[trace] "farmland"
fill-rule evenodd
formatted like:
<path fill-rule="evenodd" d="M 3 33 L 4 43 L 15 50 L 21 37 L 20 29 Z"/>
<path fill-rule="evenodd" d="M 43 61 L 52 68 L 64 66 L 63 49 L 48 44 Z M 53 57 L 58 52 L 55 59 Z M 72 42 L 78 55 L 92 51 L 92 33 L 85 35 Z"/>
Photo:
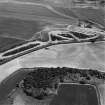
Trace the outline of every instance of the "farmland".
<path fill-rule="evenodd" d="M 55 10 L 61 13 L 74 18 L 78 18 L 78 15 L 75 13 L 74 13 L 72 9 L 64 7 L 59 7 L 52 5 L 51 5 L 54 9 Z"/>
<path fill-rule="evenodd" d="M 19 19 L 13 18 L 0 17 L 0 36 L 4 37 L 5 39 L 5 37 L 18 39 L 26 41 L 24 40 L 28 40 L 33 37 L 33 33 L 34 34 L 37 32 L 41 31 L 45 26 L 49 24 L 49 25 L 51 24 L 43 21 L 30 21 L 32 20 L 28 21 Z"/>
<path fill-rule="evenodd" d="M 42 66 L 41 67 L 45 66 L 44 67 L 48 66 L 49 67 L 58 67 L 56 66 L 63 67 L 63 66 L 70 67 L 85 68 L 89 68 L 100 69 L 100 71 L 105 71 L 105 43 L 103 42 L 99 42 L 98 44 L 98 42 L 94 44 L 89 43 L 91 44 L 84 43 L 86 44 L 74 44 L 56 45 L 48 47 L 49 48 L 48 50 L 44 49 L 42 49 L 36 52 L 31 53 L 28 55 L 26 55 L 20 58 L 21 61 L 20 62 L 22 66 L 23 67 L 24 67 L 28 68 L 30 64 L 30 67 L 38 66 L 38 67 Z M 53 56 L 50 56 L 51 55 Z"/>
<path fill-rule="evenodd" d="M 98 26 L 99 25 L 100 26 L 101 24 L 101 27 L 105 27 L 105 20 L 104 22 L 105 16 L 105 11 L 101 9 L 98 8 L 96 9 L 90 7 L 82 8 L 70 8 L 62 7 L 52 6 L 56 11 L 60 11 L 59 12 L 68 16 L 76 18 L 80 20 L 83 20 L 92 22 Z"/>
<path fill-rule="evenodd" d="M 35 33 L 36 33 L 42 30 L 46 27 L 48 27 L 52 25 L 61 24 L 75 24 L 79 18 L 85 20 L 83 19 L 89 20 L 97 24 L 104 26 L 104 22 L 103 19 L 104 15 L 103 11 L 96 9 L 98 10 L 87 8 L 86 7 L 83 11 L 79 8 L 72 8 L 72 9 L 60 7 L 44 5 L 36 3 L 37 4 L 32 5 L 24 4 L 6 3 L 2 3 L 2 6 L 0 3 L 0 37 L 1 35 L 0 43 L 4 42 L 5 42 L 5 44 L 3 43 L 3 46 L 1 43 L 2 48 L 0 48 L 1 52 L 4 51 L 1 49 L 8 49 L 13 46 L 8 43 L 7 42 L 10 42 L 10 40 L 14 40 L 18 40 L 18 44 L 19 43 L 21 43 L 21 41 L 25 41 L 29 40 L 34 36 L 35 38 Z M 86 13 L 87 9 L 89 11 L 87 15 Z M 17 41 L 15 42 L 13 42 L 11 41 L 11 43 L 16 43 Z M 6 43 L 8 44 L 8 46 L 4 46 L 6 45 Z M 9 40 L 10 37 L 11 39 Z M 2 40 L 4 41 L 1 41 Z M 19 41 L 20 39 L 20 42 Z"/>
<path fill-rule="evenodd" d="M 25 92 L 27 91 L 28 92 L 27 88 L 29 88 L 33 87 L 33 89 L 38 93 L 33 96 L 33 99 L 37 100 L 35 101 L 37 102 L 47 102 L 46 99 L 48 98 L 50 98 L 50 102 L 52 99 L 51 105 L 55 104 L 59 105 L 60 104 L 59 99 L 62 99 L 62 103 L 67 103 L 65 102 L 72 103 L 87 103 L 86 105 L 90 105 L 89 103 L 95 103 L 95 105 L 100 105 L 97 103 L 101 101 L 98 98 L 97 90 L 98 89 L 94 87 L 98 85 L 96 84 L 103 84 L 104 82 L 105 74 L 104 72 L 100 72 L 96 70 L 85 69 L 67 68 L 66 67 L 60 68 L 61 67 L 55 68 L 49 68 L 45 67 L 47 68 L 24 68 L 20 69 L 16 72 L 13 73 L 8 77 L 0 84 L 1 86 L 0 91 L 2 92 L 2 96 L 5 97 L 17 86 L 21 89 L 27 89 L 23 91 L 26 95 L 28 99 L 30 96 L 32 100 L 32 96 L 33 92 L 31 95 L 27 95 L 29 94 Z M 53 93 L 51 94 L 56 96 L 50 97 L 50 94 L 42 94 L 37 90 L 43 89 L 43 87 L 45 91 L 48 88 L 52 90 L 54 93 L 53 88 L 58 90 L 58 94 Z M 63 83 L 63 85 L 60 84 L 60 86 L 58 89 L 56 85 L 60 83 Z M 24 82 L 21 82 L 19 85 L 19 83 L 23 78 Z M 71 94 L 64 94 L 68 92 L 73 93 Z M 0 97 L 0 98 L 2 101 L 0 102 L 3 102 L 2 97 Z M 94 97 L 95 98 L 90 98 L 90 96 Z M 13 79 L 14 77 L 15 75 L 15 80 Z M 6 91 L 1 91 L 2 89 Z M 5 87 L 8 87 L 9 88 L 5 88 Z M 73 82 L 75 84 L 72 84 Z M 39 96 L 36 95 L 39 94 Z M 65 98 L 63 97 L 64 95 L 65 97 Z M 34 102 L 33 100 L 32 104 Z M 17 85 L 15 84 L 18 83 Z M 11 95 L 12 96 L 13 92 Z M 23 83 L 23 85 L 21 84 Z M 70 82 L 71 84 L 69 84 Z M 87 84 L 88 82 L 88 86 Z M 2 86 L 6 86 L 4 87 Z M 43 90 L 42 92 L 44 92 Z M 43 98 L 40 98 L 41 97 Z M 83 99 L 85 100 L 82 100 Z"/>
<path fill-rule="evenodd" d="M 105 11 L 101 9 L 95 9 L 87 7 L 88 8 L 72 8 L 72 11 L 78 15 L 79 19 L 84 20 L 89 20 L 95 24 L 100 26 L 104 28 L 105 28 L 105 19 L 104 21 L 105 17 Z"/>
<path fill-rule="evenodd" d="M 25 4 L 21 4 L 9 3 L 7 4 L 5 3 L 1 5 L 0 8 L 0 14 L 6 16 L 16 17 L 15 15 L 19 16 L 17 17 L 22 19 L 24 16 L 24 19 L 29 19 L 27 20 L 31 19 L 34 20 L 38 19 L 37 20 L 39 19 L 42 20 L 46 20 L 47 18 L 47 21 L 51 21 L 55 22 L 53 21 L 57 22 L 58 21 L 55 21 L 59 19 L 59 22 L 63 22 L 61 21 L 60 20 L 64 20 L 66 22 L 68 21 L 70 23 L 74 22 L 76 20 L 72 18 L 64 15 L 55 11 L 52 7 L 47 5 L 37 4 L 38 3 L 31 5 Z"/>
<path fill-rule="evenodd" d="M 99 105 L 98 103 L 98 99 L 95 86 L 102 85 L 99 90 L 101 95 L 102 101 L 101 105 L 105 105 L 105 87 L 102 86 L 105 82 L 105 42 L 88 43 L 88 41 L 84 41 L 80 43 L 79 42 L 75 43 L 75 40 L 67 41 L 69 42 L 64 41 L 56 43 L 51 42 L 44 45 L 44 41 L 45 42 L 49 40 L 48 33 L 45 31 L 43 31 L 44 35 L 42 37 L 43 40 L 41 40 L 39 34 L 35 34 L 41 31 L 47 27 L 60 25 L 61 26 L 69 24 L 73 24 L 77 23 L 78 19 L 83 20 L 90 21 L 96 24 L 105 28 L 104 16 L 104 12 L 100 9 L 82 8 L 70 8 L 72 9 L 67 8 L 52 6 L 36 4 L 32 5 L 25 4 L 6 3 L 2 3 L 0 6 L 0 53 L 4 53 L 3 52 L 24 44 L 28 42 L 32 43 L 27 46 L 20 47 L 4 54 L 7 58 L 2 59 L 3 57 L 0 58 L 0 70 L 2 75 L 0 78 L 2 82 L 0 84 L 0 102 L 6 102 L 7 96 L 12 90 L 16 88 L 17 83 L 19 83 L 22 79 L 26 80 L 24 87 L 25 95 L 31 94 L 34 98 L 30 97 L 33 99 L 36 98 L 38 103 L 38 100 L 42 100 L 47 98 L 47 93 L 38 94 L 39 90 L 42 88 L 46 89 L 47 86 L 56 88 L 58 82 L 78 83 L 78 85 L 69 84 L 65 84 L 61 85 L 59 89 L 58 94 L 52 101 L 51 105 L 68 105 L 68 103 L 72 105 L 77 104 L 95 105 Z M 43 42 L 40 43 L 38 41 L 38 46 L 33 42 L 29 42 L 31 38 L 36 39 L 36 38 Z M 27 90 L 31 84 L 33 87 L 31 92 Z M 24 78 L 28 72 L 26 71 L 30 72 L 26 78 Z M 32 93 L 34 90 L 37 94 Z M 35 105 L 31 101 L 31 105 Z M 27 99 L 31 96 L 26 96 Z M 33 73 L 29 71 L 34 70 Z M 54 42 L 55 40 L 58 38 L 54 38 Z M 17 69 L 21 67 L 23 69 Z M 72 93 L 67 95 L 66 93 Z M 1 65 L 5 62 L 6 64 Z M 9 61 L 14 60 L 11 62 Z M 89 84 L 91 85 L 84 85 Z M 25 1 L 27 0 L 22 0 Z M 34 0 L 29 0 L 32 1 Z"/>
<path fill-rule="evenodd" d="M 71 84 L 62 84 L 59 89 L 58 94 L 58 95 L 54 97 L 54 98 L 50 105 L 63 105 L 67 104 L 65 105 L 71 105 L 69 104 L 74 105 L 82 105 L 80 104 L 89 105 L 99 105 L 98 102 L 98 100 L 96 90 L 93 86 L 89 85 L 85 85 Z"/>
<path fill-rule="evenodd" d="M 21 43 L 26 43 L 28 39 L 29 40 L 34 36 L 35 38 L 35 33 L 36 33 L 42 30 L 46 27 L 57 24 L 57 23 L 61 24 L 74 23 L 76 22 L 76 19 L 71 18 L 67 17 L 64 16 L 53 11 L 53 10 L 46 7 L 42 5 L 36 5 L 38 4 L 32 5 L 17 4 L 7 3 L 3 3 L 1 4 L 0 5 L 0 46 L 0 53 L 9 49 L 10 48 L 12 48 L 20 44 Z"/>
<path fill-rule="evenodd" d="M 0 36 L 0 53 L 1 53 L 10 49 L 11 48 L 13 48 L 26 42 L 22 41 L 24 40 L 14 39 L 16 38 L 12 38 L 6 37 L 8 38 L 4 37 L 6 38 Z"/>
<path fill-rule="evenodd" d="M 1 84 L 0 82 L 0 94 L 1 92 L 0 97 L 0 104 L 2 105 L 2 102 L 5 103 L 5 99 L 8 99 L 8 93 L 9 95 L 11 91 L 16 88 L 16 83 L 20 82 L 22 79 L 23 77 L 24 79 L 24 77 L 29 71 L 20 70 L 18 71 L 17 71 L 10 75 L 5 79 L 4 80 Z M 13 78 L 14 78 L 14 79 L 13 80 Z M 3 91 L 4 90 L 6 91 Z M 6 102 L 6 104 L 7 104 L 7 103 Z"/>

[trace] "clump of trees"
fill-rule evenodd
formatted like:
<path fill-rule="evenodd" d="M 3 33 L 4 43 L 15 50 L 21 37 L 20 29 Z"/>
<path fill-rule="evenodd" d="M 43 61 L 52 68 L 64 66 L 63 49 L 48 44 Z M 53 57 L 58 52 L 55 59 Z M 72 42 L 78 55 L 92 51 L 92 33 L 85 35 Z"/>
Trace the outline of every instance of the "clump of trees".
<path fill-rule="evenodd" d="M 69 68 L 65 67 L 61 68 L 60 67 L 56 68 L 38 68 L 33 71 L 32 71 L 22 80 L 21 84 L 19 84 L 20 87 L 24 92 L 25 93 L 29 96 L 33 97 L 39 100 L 43 100 L 46 96 L 47 97 L 52 94 L 53 95 L 55 95 L 55 91 L 57 91 L 59 87 L 59 83 L 69 82 L 73 83 L 88 84 L 92 84 L 94 85 L 101 82 L 105 81 L 105 73 L 100 72 L 96 70 L 79 69 L 75 68 Z"/>

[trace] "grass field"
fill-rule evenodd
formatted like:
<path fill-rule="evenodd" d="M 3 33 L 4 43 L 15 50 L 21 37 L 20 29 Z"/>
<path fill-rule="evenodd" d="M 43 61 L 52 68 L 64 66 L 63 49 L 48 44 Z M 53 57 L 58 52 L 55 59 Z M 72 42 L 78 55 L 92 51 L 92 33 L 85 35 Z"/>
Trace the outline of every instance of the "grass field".
<path fill-rule="evenodd" d="M 0 37 L 1 35 L 0 43 L 2 43 L 1 46 L 1 51 L 5 51 L 3 49 L 7 50 L 8 49 L 12 46 L 16 45 L 14 44 L 15 43 L 17 44 L 21 42 L 13 41 L 13 42 L 9 40 L 12 40 L 7 38 L 17 38 L 14 40 L 18 40 L 22 39 L 22 41 L 25 40 L 27 40 L 33 37 L 33 34 L 34 36 L 36 32 L 40 31 L 44 28 L 49 26 L 50 25 L 59 23 L 66 24 L 72 24 L 76 22 L 77 22 L 78 19 L 75 19 L 79 17 L 81 19 L 85 20 L 90 20 L 97 24 L 102 24 L 100 25 L 104 26 L 103 17 L 104 15 L 102 11 L 100 10 L 95 10 L 88 8 L 84 8 L 83 10 L 79 8 L 75 8 L 70 10 L 66 8 L 56 7 L 54 5 L 53 9 L 48 7 L 46 7 L 42 5 L 37 4 L 33 5 L 15 4 L 10 3 L 8 4 L 4 3 L 6 4 L 0 5 L 0 16 L 1 14 L 0 23 Z M 88 10 L 88 13 L 85 11 Z M 58 12 L 55 12 L 56 11 Z"/>
<path fill-rule="evenodd" d="M 54 97 L 54 98 L 50 105 L 99 105 L 98 102 L 96 90 L 93 86 L 89 85 L 80 85 L 76 84 L 78 85 L 74 84 L 75 85 L 71 84 L 64 84 L 60 86 L 58 93 L 58 95 Z"/>
<path fill-rule="evenodd" d="M 0 104 L 2 105 L 1 102 L 3 102 L 3 100 L 5 100 L 12 90 L 16 88 L 16 83 L 20 82 L 29 71 L 20 70 L 18 71 L 17 71 L 8 76 L 1 84 L 0 82 L 0 94 L 1 92 L 0 96 Z M 14 78 L 14 79 L 13 80 L 13 78 Z M 4 91 L 3 92 L 3 90 L 4 90 Z"/>
<path fill-rule="evenodd" d="M 84 20 L 92 22 L 96 24 L 98 24 L 102 26 L 103 27 L 105 27 L 105 11 L 101 9 L 98 8 L 96 9 L 90 7 L 82 8 L 70 8 L 62 7 L 52 6 L 56 11 L 60 11 L 59 12 L 68 16 L 76 18 L 80 20 Z"/>
<path fill-rule="evenodd" d="M 58 15 L 58 14 L 54 12 L 50 9 L 47 8 L 43 6 L 35 5 L 29 5 L 31 6 L 25 5 L 13 4 L 9 3 L 9 4 L 4 3 L 3 5 L 0 5 L 0 16 L 1 14 L 0 21 L 0 45 L 0 52 L 2 52 L 9 49 L 11 47 L 18 44 L 19 43 L 20 45 L 21 41 L 19 40 L 28 40 L 32 38 L 34 34 L 35 37 L 35 33 L 40 31 L 46 27 L 47 26 L 58 23 L 65 23 L 67 24 L 76 22 L 75 19 L 71 18 L 65 18 L 65 16 Z"/>
<path fill-rule="evenodd" d="M 0 6 L 0 12 L 2 12 L 15 13 L 19 14 L 17 13 L 21 14 L 25 15 L 24 14 L 37 16 L 41 16 L 43 17 L 41 18 L 46 17 L 44 18 L 49 17 L 52 19 L 52 18 L 57 19 L 55 18 L 59 19 L 57 18 L 62 19 L 69 19 L 69 21 L 73 21 L 75 20 L 71 18 L 63 15 L 64 14 L 58 13 L 57 13 L 52 7 L 47 5 L 37 4 L 37 3 L 32 5 L 26 4 L 17 4 L 13 3 L 15 4 L 11 3 L 7 3 L 9 4 L 4 3 L 4 4 Z"/>
<path fill-rule="evenodd" d="M 46 7 L 42 5 L 31 5 L 17 4 L 13 4 L 9 3 L 8 5 L 5 4 L 3 8 L 2 6 L 2 12 L 4 8 L 4 11 L 11 12 L 21 13 L 26 14 L 30 14 L 42 16 L 53 17 L 61 18 L 60 17 L 59 15 L 55 13 L 51 10 L 47 8 L 47 4 Z"/>
<path fill-rule="evenodd" d="M 69 67 L 85 68 L 89 68 L 98 69 L 101 71 L 105 71 L 105 43 L 103 42 L 98 42 L 100 43 L 90 44 L 74 44 L 58 45 L 49 47 L 49 49 L 48 50 L 44 49 L 42 49 L 36 52 L 31 53 L 28 55 L 24 56 L 19 59 L 21 59 L 20 63 L 22 66 L 23 67 L 28 68 L 29 66 L 32 67 L 36 66 L 39 67 L 44 67 L 42 66 L 47 67 L 47 66 L 50 67 L 64 67 L 62 66 Z"/>
<path fill-rule="evenodd" d="M 63 7 L 59 7 L 52 5 L 51 5 L 54 9 L 55 10 L 63 14 L 74 18 L 78 18 L 78 15 L 73 12 L 70 8 Z"/>
<path fill-rule="evenodd" d="M 22 40 L 20 40 L 12 38 L 6 38 L 0 37 L 0 53 L 10 49 L 11 48 L 12 48 L 21 44 L 26 43 Z"/>
<path fill-rule="evenodd" d="M 67 24 L 75 23 L 76 21 L 76 20 L 72 18 L 68 18 L 62 15 L 60 15 L 56 13 L 50 9 L 47 8 L 43 6 L 37 5 L 33 5 L 27 6 L 29 5 L 10 4 L 5 4 L 5 3 L 2 5 L 0 5 L 0 37 L 0 52 L 2 52 L 9 49 L 10 48 L 18 44 L 19 44 L 24 41 L 27 40 L 31 39 L 33 36 L 34 35 L 35 37 L 35 33 L 36 33 L 42 30 L 46 27 L 53 24 L 53 25 L 59 23 Z"/>
<path fill-rule="evenodd" d="M 104 11 L 101 9 L 96 9 L 90 8 L 86 7 L 88 8 L 72 8 L 72 11 L 76 13 L 74 14 L 77 14 L 80 20 L 88 20 L 96 24 L 100 25 L 105 28 L 105 11 Z"/>
<path fill-rule="evenodd" d="M 45 26 L 49 24 L 49 23 L 42 21 L 30 21 L 22 20 L 14 18 L 12 18 L 0 17 L 0 36 L 19 39 L 26 40 L 27 40 L 33 37 L 33 33 L 34 34 L 37 32 L 41 31 Z"/>

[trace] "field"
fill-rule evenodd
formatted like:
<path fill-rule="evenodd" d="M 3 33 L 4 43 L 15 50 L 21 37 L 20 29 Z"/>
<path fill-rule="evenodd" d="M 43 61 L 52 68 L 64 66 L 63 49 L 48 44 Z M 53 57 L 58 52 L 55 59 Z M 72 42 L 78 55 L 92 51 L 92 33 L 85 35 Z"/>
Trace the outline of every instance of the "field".
<path fill-rule="evenodd" d="M 25 41 L 26 40 L 28 40 L 33 37 L 33 35 L 37 32 L 41 31 L 46 25 L 51 24 L 43 21 L 30 21 L 32 20 L 28 21 L 19 19 L 13 18 L 0 17 L 0 36 L 4 37 L 5 39 L 5 37 L 10 38 L 12 38 L 21 39 Z"/>
<path fill-rule="evenodd" d="M 32 5 L 15 4 L 9 3 L 10 4 L 3 3 L 1 4 L 0 5 L 0 52 L 1 52 L 5 51 L 14 46 L 21 43 L 22 42 L 26 41 L 31 39 L 35 34 L 36 33 L 51 25 L 56 25 L 57 23 L 62 24 L 67 24 L 67 23 L 71 24 L 76 22 L 76 19 L 72 18 L 66 17 L 63 15 L 57 13 L 51 9 L 48 8 L 42 5 L 36 5 L 38 4 Z"/>
<path fill-rule="evenodd" d="M 76 23 L 78 19 L 89 20 L 97 24 L 99 24 L 103 26 L 105 26 L 105 23 L 103 19 L 104 15 L 103 11 L 98 9 L 85 8 L 82 10 L 79 8 L 73 8 L 71 9 L 63 7 L 57 7 L 53 5 L 50 8 L 47 4 L 46 6 L 41 4 L 28 5 L 11 3 L 7 4 L 8 3 L 3 3 L 1 4 L 0 5 L 0 36 L 2 36 L 0 39 L 0 43 L 2 47 L 2 48 L 0 46 L 0 50 L 3 51 L 2 49 L 9 49 L 9 48 L 13 45 L 8 43 L 8 44 L 8 46 L 5 46 L 7 43 L 8 42 L 10 42 L 10 40 L 12 40 L 11 43 L 17 43 L 21 43 L 21 40 L 24 41 L 22 40 L 26 41 L 32 38 L 35 33 L 38 32 L 51 25 L 62 24 L 72 24 Z M 5 43 L 3 43 L 3 46 L 1 43 L 6 41 L 6 40 L 8 41 Z M 13 41 L 17 40 L 19 40 L 15 42 L 13 42 Z M 87 11 L 89 12 L 86 12 Z M 20 40 L 20 42 L 19 41 Z"/>
<path fill-rule="evenodd" d="M 101 71 L 105 71 L 105 43 L 103 42 L 98 42 L 100 43 L 90 44 L 92 43 L 88 44 L 73 44 L 61 45 L 57 45 L 49 47 L 48 47 L 49 49 L 48 50 L 44 49 L 42 49 L 36 52 L 36 51 L 32 53 L 31 53 L 28 55 L 21 57 L 20 58 L 20 62 L 22 66 L 23 67 L 24 67 L 28 68 L 30 64 L 30 67 L 34 67 L 36 66 L 41 67 L 39 66 L 44 67 L 42 66 L 47 67 L 47 66 L 50 67 L 64 67 L 62 66 L 69 67 L 86 68 L 91 68 L 96 69 Z"/>
<path fill-rule="evenodd" d="M 64 7 L 59 7 L 52 5 L 51 5 L 54 9 L 55 10 L 61 13 L 70 17 L 78 19 L 79 17 L 78 16 L 72 9 Z"/>
<path fill-rule="evenodd" d="M 103 72 L 102 74 L 102 72 L 86 69 L 67 68 L 49 68 L 45 67 L 47 68 L 25 68 L 19 69 L 15 72 L 14 72 L 5 79 L 4 80 L 0 85 L 0 93 L 2 93 L 2 97 L 0 94 L 0 102 L 6 102 L 3 100 L 7 99 L 7 95 L 10 94 L 11 93 L 10 97 L 10 98 L 15 96 L 14 91 L 12 91 L 12 88 L 13 90 L 16 86 L 20 89 L 21 88 L 22 91 L 24 88 L 24 94 L 28 96 L 25 98 L 30 98 L 34 100 L 34 101 L 30 103 L 34 103 L 36 99 L 36 102 L 37 103 L 48 102 L 45 100 L 50 99 L 51 103 L 50 105 L 56 105 L 69 104 L 74 105 L 78 103 L 79 105 L 84 104 L 88 105 L 92 104 L 99 105 L 98 103 L 100 102 L 98 98 L 99 96 L 100 95 L 96 93 L 97 91 L 95 87 L 96 86 L 101 83 L 102 84 L 104 83 L 105 73 Z M 44 88 L 45 89 L 47 88 L 52 89 L 52 88 L 57 90 L 58 88 L 58 94 L 55 95 L 54 93 L 51 94 L 55 97 L 50 97 L 50 94 L 42 94 L 40 93 L 44 93 L 39 90 Z M 29 89 L 27 88 L 34 89 L 33 93 L 36 97 L 34 97 L 30 94 L 29 96 L 27 92 L 26 94 L 26 89 Z M 18 83 L 22 80 L 24 80 L 24 85 L 19 85 L 16 83 Z M 61 86 L 57 88 L 57 84 L 60 83 L 58 82 L 63 83 L 63 85 L 59 85 Z M 73 84 L 69 84 L 65 83 L 68 81 L 68 83 L 74 83 L 74 86 Z M 42 98 L 39 98 L 38 97 L 37 94 L 41 97 L 42 95 Z M 30 105 L 35 105 L 33 104 L 27 104 Z M 88 82 L 88 84 L 87 86 L 86 82 Z M 26 100 L 22 100 L 24 101 L 28 102 Z M 15 79 L 12 78 L 16 77 L 15 78 Z M 17 98 L 19 96 L 18 94 Z M 36 94 L 34 93 L 37 92 Z M 91 81 L 89 82 L 87 81 Z M 95 84 L 94 82 L 95 80 Z M 21 105 L 23 105 L 22 103 Z M 87 78 L 88 77 L 90 78 Z M 101 77 L 103 78 L 100 78 Z M 79 85 L 76 85 L 77 84 Z M 31 88 L 32 87 L 34 88 Z M 101 92 L 101 89 L 100 90 Z M 5 91 L 2 91 L 3 90 Z M 94 98 L 91 98 L 92 97 Z M 18 104 L 18 101 L 17 102 Z"/>
<path fill-rule="evenodd" d="M 71 17 L 78 18 L 76 19 L 83 20 L 93 22 L 95 24 L 96 24 L 97 27 L 98 25 L 102 27 L 105 27 L 105 11 L 101 9 L 98 8 L 96 9 L 90 7 L 82 8 L 70 8 L 62 7 L 52 6 L 55 10 L 60 12 L 61 13 Z"/>
<path fill-rule="evenodd" d="M 72 8 L 72 11 L 76 14 L 77 14 L 80 20 L 88 20 L 92 22 L 97 25 L 101 26 L 101 27 L 105 28 L 105 11 L 101 9 L 95 9 L 87 7 L 88 8 Z"/>
<path fill-rule="evenodd" d="M 6 37 L 8 38 L 4 37 L 6 38 L 0 36 L 0 53 L 10 49 L 10 48 L 14 48 L 14 47 L 22 44 L 25 43 L 23 40 L 15 39 L 16 38 L 12 38 Z"/>
<path fill-rule="evenodd" d="M 60 86 L 58 93 L 58 95 L 54 97 L 54 98 L 50 105 L 99 105 L 98 102 L 98 100 L 96 90 L 93 86 L 89 85 L 80 85 L 76 84 L 78 85 L 74 84 L 64 84 Z"/>
<path fill-rule="evenodd" d="M 42 30 L 46 27 L 48 27 L 52 25 L 63 24 L 73 24 L 77 23 L 78 19 L 81 20 L 88 20 L 92 22 L 105 28 L 104 13 L 105 12 L 100 9 L 82 8 L 73 8 L 71 9 L 53 6 L 52 5 L 53 9 L 47 5 L 46 6 L 37 4 L 33 5 L 16 4 L 12 3 L 4 3 L 0 4 L 0 53 L 10 49 L 27 42 L 29 40 L 33 37 L 36 38 L 35 33 L 36 33 Z M 15 88 L 17 82 L 20 82 L 21 79 L 23 79 L 27 72 L 23 71 L 27 69 L 19 69 L 20 71 L 19 72 L 17 68 L 21 68 L 20 67 L 24 68 L 43 67 L 64 67 L 79 68 L 83 68 L 101 71 L 105 71 L 105 42 L 99 42 L 95 43 L 69 44 L 51 45 L 45 46 L 35 50 L 33 49 L 31 50 L 14 57 L 5 64 L 0 66 L 0 72 L 2 75 L 0 79 L 1 82 L 5 77 L 4 81 L 0 83 L 0 99 L 1 103 L 0 104 L 5 101 L 6 102 L 7 95 L 11 92 L 11 90 Z M 80 85 L 70 85 L 70 83 L 68 87 L 68 85 L 62 85 L 60 88 L 58 96 L 55 97 L 52 102 L 51 105 L 75 105 L 79 104 L 79 105 L 83 104 L 88 105 L 98 105 L 98 101 L 95 88 L 89 85 L 90 86 Z M 72 75 L 75 82 L 84 83 L 93 82 L 99 82 L 102 86 L 100 89 L 101 98 L 103 98 L 102 103 L 101 105 L 105 105 L 105 85 L 103 88 L 103 81 L 100 83 L 101 79 L 98 78 L 105 78 L 104 74 L 104 72 L 102 76 L 98 75 L 97 76 L 97 72 L 92 73 L 93 77 L 92 80 L 90 79 L 84 82 L 84 81 L 81 75 L 77 74 L 78 75 Z M 93 78 L 95 73 L 97 78 Z M 84 72 L 87 70 L 83 69 L 82 71 Z M 47 76 L 44 76 L 42 71 L 43 78 Z M 29 102 L 32 103 L 31 105 L 35 105 L 34 104 L 35 103 Z M 73 72 L 75 72 L 75 69 L 73 69 Z M 41 77 L 39 76 L 33 76 L 36 77 Z M 45 50 L 45 47 L 49 47 L 47 48 Z M 23 57 L 24 54 L 28 54 L 24 56 Z M 67 94 L 68 92 L 72 94 Z M 22 0 L 25 1 L 29 1 L 27 0 Z M 59 69 L 57 68 L 56 72 Z M 3 103 L 3 105 L 5 105 L 5 103 Z M 80 70 L 79 73 L 81 74 Z M 40 79 L 35 78 L 38 80 Z M 34 0 L 29 0 L 32 1 Z M 79 80 L 81 79 L 82 81 Z M 27 99 L 29 98 L 28 96 Z"/>
<path fill-rule="evenodd" d="M 10 94 L 11 90 L 12 90 L 16 88 L 16 83 L 20 82 L 29 71 L 20 70 L 18 71 L 17 71 L 8 76 L 5 80 L 4 78 L 4 81 L 0 83 L 0 94 L 1 92 L 0 97 L 0 104 L 3 105 L 1 104 L 6 98 L 7 100 L 7 96 Z M 14 78 L 14 79 L 13 80 L 13 78 Z M 6 91 L 3 91 L 4 90 Z M 7 104 L 7 103 L 6 102 L 6 104 Z"/>
<path fill-rule="evenodd" d="M 17 17 L 20 17 L 22 19 L 21 17 L 24 17 L 24 19 L 30 19 L 28 18 L 32 19 L 34 16 L 34 20 L 36 19 L 45 20 L 50 21 L 48 20 L 52 21 L 53 18 L 53 23 L 55 20 L 55 23 L 57 18 L 57 20 L 59 19 L 59 22 L 61 22 L 60 20 L 63 20 L 64 18 L 64 21 L 72 22 L 73 21 L 74 23 L 75 19 L 73 19 L 67 16 L 65 16 L 62 14 L 55 11 L 52 7 L 47 5 L 37 4 L 37 3 L 32 5 L 24 4 L 16 4 L 8 3 L 10 4 L 3 3 L 5 4 L 0 5 L 0 14 L 5 15 L 3 16 L 7 15 L 5 16 L 9 15 L 7 16 L 12 16 L 16 17 L 13 15 L 21 15 Z"/>
<path fill-rule="evenodd" d="M 14 18 L 0 17 L 0 53 L 5 51 L 9 49 L 18 46 L 16 45 L 20 45 L 27 42 L 29 40 L 34 36 L 36 35 L 34 34 L 40 31 L 48 25 L 51 25 L 51 23 L 43 21 L 39 21 L 23 20 Z"/>

